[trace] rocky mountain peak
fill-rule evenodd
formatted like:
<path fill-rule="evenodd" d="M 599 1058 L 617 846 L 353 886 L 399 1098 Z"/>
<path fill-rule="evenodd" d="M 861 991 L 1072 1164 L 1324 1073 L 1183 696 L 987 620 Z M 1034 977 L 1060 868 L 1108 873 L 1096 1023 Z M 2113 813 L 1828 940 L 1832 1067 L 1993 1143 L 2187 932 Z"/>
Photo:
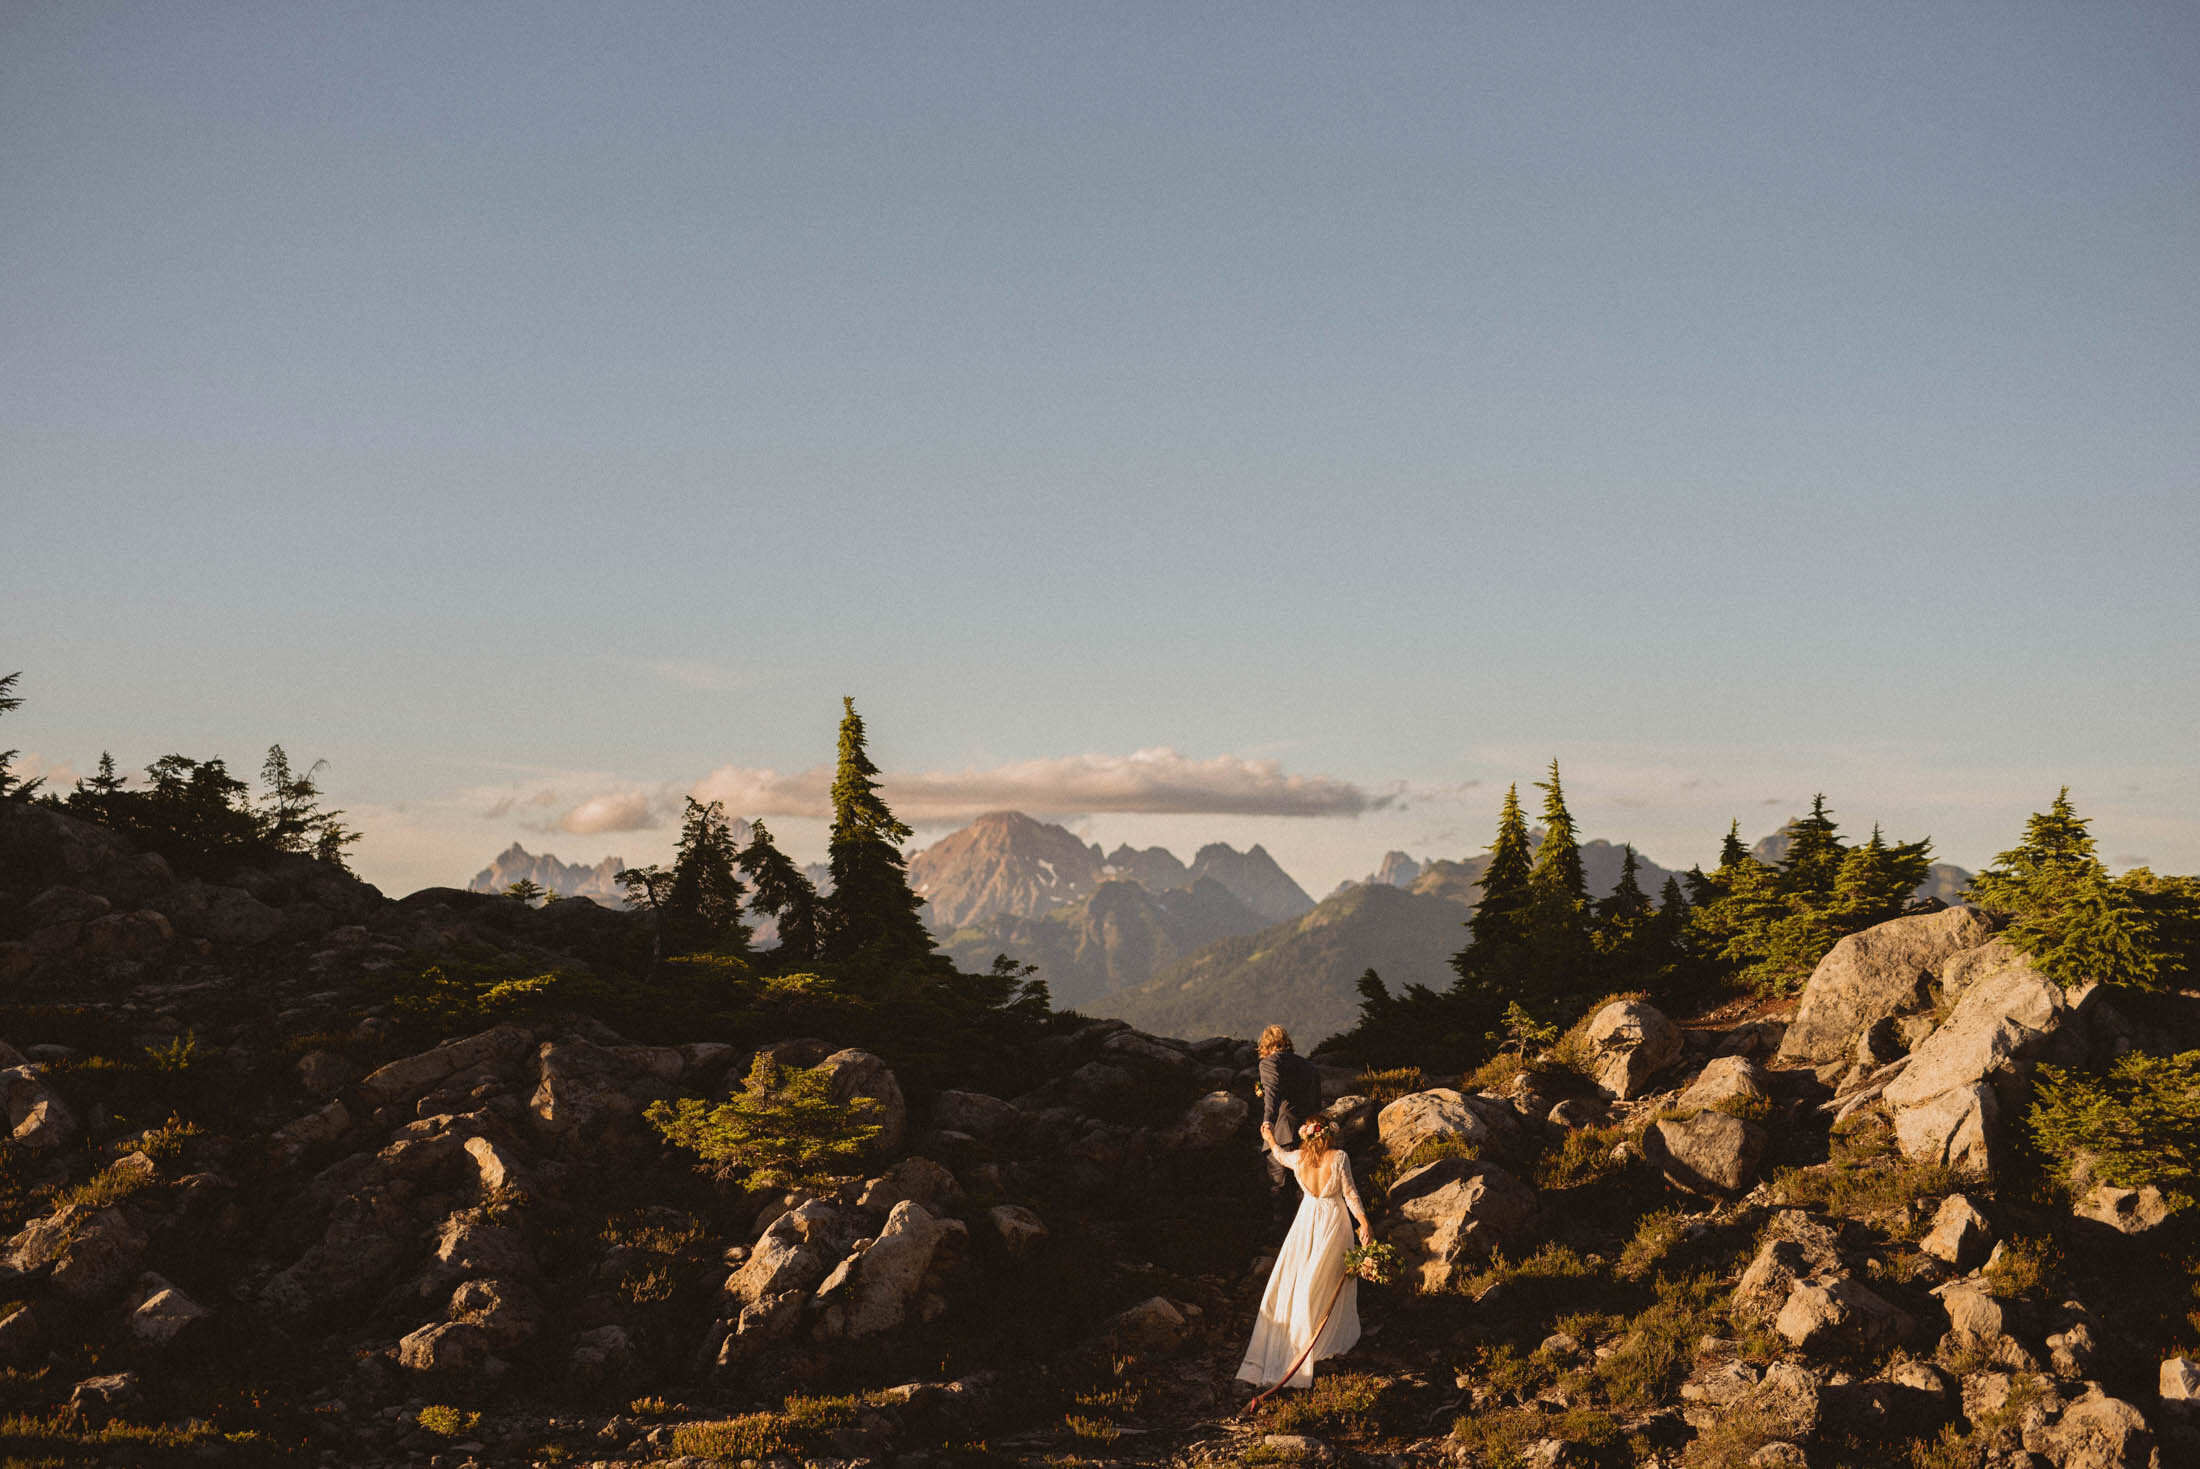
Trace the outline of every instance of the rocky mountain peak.
<path fill-rule="evenodd" d="M 1225 843 L 1211 843 L 1201 848 L 1190 867 L 1191 877 L 1212 876 L 1251 909 L 1274 922 L 1296 917 L 1313 909 L 1315 902 L 1258 843 L 1242 854 Z"/>
<path fill-rule="evenodd" d="M 1059 825 L 1043 823 L 1019 812 L 991 812 L 913 856 L 908 867 L 911 889 L 930 905 L 933 930 L 945 934 L 999 914 L 1036 915 L 1088 898 L 1104 879 L 1101 851 Z"/>
<path fill-rule="evenodd" d="M 594 866 L 564 863 L 553 854 L 531 854 L 516 840 L 470 880 L 468 891 L 500 893 L 518 881 L 531 881 L 549 893 L 562 897 L 586 896 L 610 906 L 620 906 L 625 896 L 616 878 L 626 865 L 619 856 L 608 856 Z"/>

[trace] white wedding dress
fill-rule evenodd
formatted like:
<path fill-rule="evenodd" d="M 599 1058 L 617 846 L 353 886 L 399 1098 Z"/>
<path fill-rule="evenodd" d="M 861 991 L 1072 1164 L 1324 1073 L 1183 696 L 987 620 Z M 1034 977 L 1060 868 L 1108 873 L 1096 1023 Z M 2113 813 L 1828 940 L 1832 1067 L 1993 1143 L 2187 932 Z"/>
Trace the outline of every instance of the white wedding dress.
<path fill-rule="evenodd" d="M 1269 1278 L 1246 1357 L 1236 1376 L 1264 1388 L 1278 1382 L 1304 1351 L 1306 1359 L 1289 1381 L 1294 1388 L 1312 1385 L 1314 1361 L 1346 1352 L 1358 1341 L 1361 1330 L 1356 1305 L 1356 1280 L 1345 1275 L 1344 1256 L 1355 1244 L 1354 1216 L 1363 1214 L 1347 1156 L 1340 1150 L 1330 1152 L 1318 1171 L 1302 1165 L 1299 1153 L 1273 1149 L 1273 1155 L 1296 1174 L 1303 1196 Z M 1306 1351 L 1335 1292 L 1337 1300 L 1310 1353 Z"/>

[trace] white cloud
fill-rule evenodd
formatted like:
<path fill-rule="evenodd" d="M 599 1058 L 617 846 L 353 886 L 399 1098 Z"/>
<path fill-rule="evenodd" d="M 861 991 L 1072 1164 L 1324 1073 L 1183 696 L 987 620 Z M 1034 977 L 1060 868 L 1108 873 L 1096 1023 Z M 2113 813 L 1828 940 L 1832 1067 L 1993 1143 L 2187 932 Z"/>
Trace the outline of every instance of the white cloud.
<path fill-rule="evenodd" d="M 664 823 L 663 802 L 649 791 L 631 790 L 597 795 L 584 800 L 559 816 L 550 828 L 569 833 L 590 834 L 639 831 L 654 828 Z"/>
<path fill-rule="evenodd" d="M 1225 755 L 1197 761 L 1169 748 L 1152 748 L 1125 756 L 1088 754 L 1011 763 L 987 769 L 884 773 L 880 789 L 896 814 L 914 824 L 962 821 L 988 811 L 1014 809 L 1037 815 L 1109 813 L 1348 817 L 1390 807 L 1398 798 L 1395 792 L 1372 793 L 1357 785 L 1325 776 L 1286 774 L 1277 760 Z M 746 816 L 819 816 L 827 810 L 832 770 L 822 766 L 796 772 L 725 766 L 704 777 L 693 790 L 698 799 L 723 801 L 731 813 Z"/>

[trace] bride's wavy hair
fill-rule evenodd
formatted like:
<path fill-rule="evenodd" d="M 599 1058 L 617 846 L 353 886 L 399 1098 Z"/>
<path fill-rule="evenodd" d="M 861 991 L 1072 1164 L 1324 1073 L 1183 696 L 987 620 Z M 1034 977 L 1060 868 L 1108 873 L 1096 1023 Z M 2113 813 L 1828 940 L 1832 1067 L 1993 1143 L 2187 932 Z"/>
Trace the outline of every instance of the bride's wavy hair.
<path fill-rule="evenodd" d="M 1318 1163 L 1335 1149 L 1334 1126 L 1326 1116 L 1317 1114 L 1300 1125 L 1298 1132 L 1301 1153 L 1308 1163 Z"/>

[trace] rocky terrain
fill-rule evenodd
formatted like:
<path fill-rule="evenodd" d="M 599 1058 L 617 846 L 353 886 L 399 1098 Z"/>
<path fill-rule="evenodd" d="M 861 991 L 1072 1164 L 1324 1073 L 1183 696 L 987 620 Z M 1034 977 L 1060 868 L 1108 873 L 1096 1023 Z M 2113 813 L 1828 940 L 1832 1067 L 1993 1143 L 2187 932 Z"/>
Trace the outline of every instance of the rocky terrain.
<path fill-rule="evenodd" d="M 1273 1245 L 1253 1143 L 1255 1058 L 1241 1039 L 1183 1041 L 1059 1015 L 1014 1046 L 978 1048 L 875 1023 L 852 997 L 711 971 L 646 985 L 646 915 L 432 889 L 395 901 L 308 857 L 187 879 L 101 828 L 22 803 L 0 806 L 0 1063 L 11 1129 L 1 1179 L 0 1443 L 26 1463 L 623 1464 L 1228 1464 L 2144 1466 L 2200 1463 L 2190 1214 L 2162 1192 L 2047 1177 L 2022 1129 L 2036 1067 L 2200 1045 L 2195 1000 L 2054 985 L 1969 908 L 1902 918 L 1841 941 L 1795 1003 L 1672 1017 L 1634 996 L 1596 1004 L 1547 1055 L 1502 1057 L 1466 1078 L 1322 1068 L 1324 1091 L 1405 1281 L 1362 1290 L 1365 1339 L 1316 1381 L 1249 1414 L 1232 1378 Z M 879 1118 L 860 1176 L 826 1188 L 763 1187 L 666 1144 L 641 1115 L 657 1099 L 727 1097 L 758 1053 L 829 1076 L 832 1097 Z"/>

